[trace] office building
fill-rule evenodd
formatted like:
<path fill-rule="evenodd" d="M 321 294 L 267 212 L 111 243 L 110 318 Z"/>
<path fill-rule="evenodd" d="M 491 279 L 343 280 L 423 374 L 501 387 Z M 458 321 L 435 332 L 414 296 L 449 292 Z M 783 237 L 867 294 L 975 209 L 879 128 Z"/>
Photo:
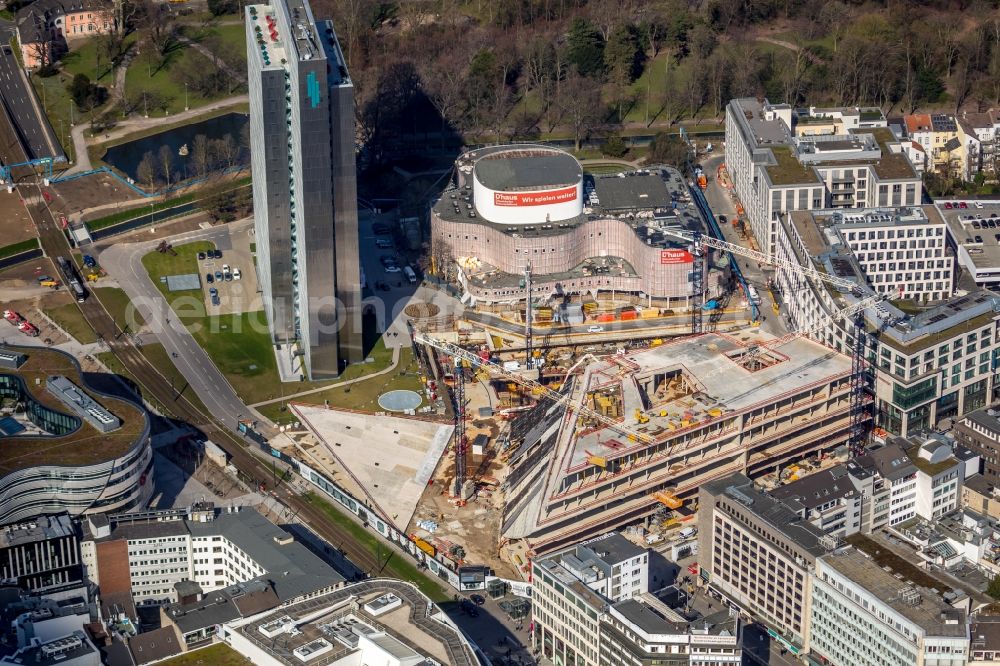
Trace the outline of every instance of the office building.
<path fill-rule="evenodd" d="M 871 306 L 864 312 L 867 334 L 867 359 L 875 371 L 874 394 L 878 426 L 891 433 L 905 435 L 934 427 L 941 419 L 955 417 L 986 405 L 997 389 L 993 360 L 1000 349 L 995 319 L 1000 311 L 1000 297 L 987 291 L 974 291 L 920 307 L 921 302 L 910 299 L 905 311 L 889 300 Z M 873 287 L 853 248 L 822 232 L 813 212 L 794 212 L 781 218 L 777 258 L 853 281 L 860 292 L 871 293 Z M 793 329 L 810 329 L 857 300 L 856 296 L 819 280 L 788 271 L 778 271 L 777 280 L 784 310 Z M 934 211 L 921 207 L 931 225 L 916 225 L 913 238 L 896 239 L 897 251 L 903 243 L 913 254 L 900 274 L 900 258 L 896 259 L 896 275 L 880 284 L 900 286 L 910 277 L 915 284 L 923 280 L 922 293 L 936 293 L 950 281 L 947 262 L 942 268 L 928 267 L 926 263 L 944 260 L 924 255 L 925 269 L 910 268 L 910 262 L 918 261 L 915 252 L 938 251 L 930 247 L 912 247 L 917 228 L 924 228 L 926 245 L 938 244 Z M 854 322 L 843 321 L 816 329 L 811 336 L 833 348 L 847 352 L 854 348 Z M 852 242 L 869 244 L 865 261 L 878 262 L 878 252 L 871 254 L 871 237 L 857 237 Z M 934 229 L 933 244 L 925 235 Z M 935 270 L 942 272 L 938 279 L 933 278 Z M 890 242 L 876 237 L 875 243 Z"/>
<path fill-rule="evenodd" d="M 219 510 L 209 503 L 195 505 L 187 509 L 172 509 L 95 517 L 84 522 L 84 534 L 81 544 L 81 553 L 87 579 L 100 586 L 103 594 L 129 592 L 138 605 L 161 605 L 179 602 L 186 596 L 200 598 L 206 593 L 254 581 L 281 603 L 334 589 L 345 579 L 287 532 L 274 525 L 254 509 L 233 507 Z"/>
<path fill-rule="evenodd" d="M 257 666 L 287 666 L 294 664 L 322 663 L 328 666 L 356 666 L 360 664 L 377 664 L 381 666 L 430 666 L 436 664 L 455 666 L 477 666 L 480 662 L 470 642 L 447 616 L 412 584 L 388 579 L 370 579 L 297 603 L 217 622 L 218 637 Z"/>
<path fill-rule="evenodd" d="M 55 516 L 40 516 L 30 522 L 10 525 L 0 528 L 0 580 L 13 582 L 22 590 L 41 593 L 56 588 L 81 584 L 83 578 L 77 524 L 66 514 Z"/>
<path fill-rule="evenodd" d="M 16 369 L 0 369 L 0 398 L 10 399 L 22 406 L 3 422 L 3 439 L 7 445 L 0 448 L 0 524 L 22 522 L 40 515 L 65 513 L 73 517 L 144 507 L 153 492 L 152 473 L 153 457 L 150 445 L 150 422 L 147 412 L 138 401 L 103 394 L 87 384 L 76 360 L 70 355 L 52 349 L 3 347 L 3 351 L 18 353 L 27 359 Z M 58 377 L 58 381 L 47 384 L 50 377 Z"/>
<path fill-rule="evenodd" d="M 811 656 L 834 666 L 966 666 L 969 656 L 969 625 L 965 612 L 949 604 L 934 590 L 920 587 L 885 570 L 866 555 L 852 548 L 845 548 L 816 559 L 809 615 L 809 647 Z"/>
<path fill-rule="evenodd" d="M 961 419 L 957 421 L 953 431 L 957 441 L 978 454 L 982 461 L 982 473 L 984 481 L 995 486 L 1000 485 L 1000 412 L 992 408 L 986 408 L 973 411 L 967 414 Z"/>
<path fill-rule="evenodd" d="M 749 478 L 742 474 L 734 474 L 702 484 L 699 494 L 698 529 L 698 561 L 702 580 L 744 616 L 761 621 L 775 633 L 777 640 L 795 654 L 800 654 L 806 642 L 809 604 L 809 575 L 817 559 L 836 548 L 838 540 L 822 532 L 786 504 L 757 489 Z"/>
<path fill-rule="evenodd" d="M 790 211 L 815 209 L 915 206 L 921 202 L 922 183 L 903 147 L 894 137 L 881 113 L 857 109 L 837 114 L 830 110 L 815 109 L 800 115 L 788 105 L 775 105 L 753 98 L 732 99 L 726 108 L 726 164 L 736 192 L 747 212 L 749 226 L 761 251 L 774 254 L 779 235 L 778 224 L 780 218 Z"/>
<path fill-rule="evenodd" d="M 534 646 L 551 662 L 583 666 L 637 666 L 657 661 L 680 665 L 720 666 L 740 663 L 739 621 L 726 611 L 692 622 L 680 609 L 648 591 L 648 551 L 636 546 L 617 533 L 611 533 L 532 560 L 532 613 Z"/>
<path fill-rule="evenodd" d="M 970 625 L 970 651 L 969 666 L 1000 666 L 1000 616 L 985 614 L 973 615 Z"/>
<path fill-rule="evenodd" d="M 647 594 L 639 598 L 626 600 L 610 605 L 601 622 L 600 666 L 642 666 L 655 663 L 697 666 L 733 666 L 743 663 L 740 635 L 740 621 L 727 610 L 721 610 L 692 622 L 653 595 Z"/>
<path fill-rule="evenodd" d="M 964 269 L 977 286 L 994 287 L 1000 285 L 1000 203 L 988 201 L 943 202 L 938 204 L 938 209 L 948 225 L 949 235 L 948 242 L 954 251 L 957 264 Z"/>
<path fill-rule="evenodd" d="M 101 666 L 101 656 L 100 652 L 83 631 L 77 631 L 69 635 L 48 642 L 35 644 L 21 648 L 12 654 L 0 657 L 0 664 L 14 664 L 18 665 L 31 664 L 35 666 Z"/>
<path fill-rule="evenodd" d="M 907 299 L 917 301 L 938 301 L 952 296 L 954 260 L 948 251 L 946 225 L 935 206 L 927 206 L 891 209 L 830 210 L 792 213 L 793 219 L 802 220 L 801 224 L 815 223 L 817 232 L 825 236 L 834 252 L 841 246 L 852 253 L 872 290 L 893 299 Z"/>
<path fill-rule="evenodd" d="M 726 335 L 710 333 L 701 336 L 676 339 L 662 345 L 593 362 L 566 388 L 569 398 L 621 419 L 624 426 L 639 434 L 634 440 L 596 422 L 580 429 L 564 417 L 564 406 L 539 405 L 527 428 L 512 428 L 511 441 L 519 446 L 511 459 L 501 534 L 510 539 L 524 539 L 535 553 L 549 552 L 640 520 L 665 506 L 675 510 L 706 481 L 744 470 L 757 477 L 777 466 L 820 451 L 830 452 L 846 443 L 849 435 L 850 358 L 802 337 L 748 361 L 746 344 Z"/>
<path fill-rule="evenodd" d="M 292 345 L 293 370 L 311 380 L 337 377 L 347 364 L 363 360 L 356 185 L 353 85 L 331 21 L 316 21 L 306 0 L 276 0 L 271 4 L 250 5 L 245 8 L 248 51 L 251 153 L 258 276 L 272 338 L 288 354 L 287 345 Z"/>

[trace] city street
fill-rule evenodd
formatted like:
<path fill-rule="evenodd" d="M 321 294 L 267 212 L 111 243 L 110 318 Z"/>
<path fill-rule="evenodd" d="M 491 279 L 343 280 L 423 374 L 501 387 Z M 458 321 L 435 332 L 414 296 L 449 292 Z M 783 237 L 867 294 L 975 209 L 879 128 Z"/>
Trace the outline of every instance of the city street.
<path fill-rule="evenodd" d="M 730 223 L 738 216 L 729 190 L 720 185 L 717 178 L 718 168 L 725 160 L 721 145 L 718 152 L 699 161 L 708 177 L 708 186 L 704 193 L 710 207 L 717 218 L 720 214 L 726 216 L 727 223 L 718 222 L 725 241 L 744 247 L 749 247 L 747 242 L 741 239 Z M 762 330 L 779 337 L 785 334 L 787 330 L 780 316 L 775 316 L 771 304 L 771 297 L 767 290 L 768 280 L 775 272 L 768 267 L 762 267 L 756 262 L 743 257 L 737 257 L 743 275 L 749 284 L 756 286 L 762 297 L 761 312 L 763 317 Z"/>
<path fill-rule="evenodd" d="M 35 100 L 27 77 L 19 66 L 12 49 L 7 42 L 8 28 L 4 25 L 0 25 L 0 34 L 4 35 L 4 43 L 0 50 L 0 94 L 7 112 L 13 120 L 18 134 L 28 150 L 30 159 L 61 156 L 63 153 L 41 108 L 41 103 Z"/>
<path fill-rule="evenodd" d="M 99 261 L 108 274 L 116 278 L 133 303 L 138 305 L 159 340 L 174 357 L 174 363 L 212 415 L 235 431 L 238 418 L 251 416 L 253 412 L 242 401 L 212 361 L 190 333 L 173 314 L 159 290 L 151 281 L 141 261 L 142 256 L 154 249 L 158 240 L 133 243 L 118 243 L 100 252 Z M 203 240 L 217 242 L 224 237 L 228 240 L 229 233 L 244 233 L 251 226 L 247 220 L 224 226 L 182 234 L 171 239 L 174 244 Z M 267 420 L 259 417 L 260 423 L 257 429 L 266 436 L 273 436 L 278 433 Z M 117 322 L 123 326 L 127 322 Z"/>

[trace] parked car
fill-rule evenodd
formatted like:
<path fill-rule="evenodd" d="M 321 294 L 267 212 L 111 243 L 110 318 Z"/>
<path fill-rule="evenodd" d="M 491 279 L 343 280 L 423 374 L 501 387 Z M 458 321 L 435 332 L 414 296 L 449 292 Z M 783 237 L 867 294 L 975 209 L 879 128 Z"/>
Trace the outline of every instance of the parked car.
<path fill-rule="evenodd" d="M 952 204 L 949 202 L 945 202 L 944 204 L 944 208 L 949 210 L 953 208 Z"/>
<path fill-rule="evenodd" d="M 221 250 L 216 249 L 212 252 L 214 253 L 214 258 L 219 259 L 221 259 L 223 255 Z"/>
<path fill-rule="evenodd" d="M 84 255 L 83 258 L 84 265 L 89 268 L 93 268 L 97 265 L 96 261 L 93 256 L 89 255 Z"/>
<path fill-rule="evenodd" d="M 965 202 L 959 202 L 958 205 L 961 209 L 967 209 L 968 207 L 967 203 Z"/>
<path fill-rule="evenodd" d="M 482 606 L 485 602 L 485 598 L 478 594 L 472 594 L 469 599 L 478 606 Z"/>
<path fill-rule="evenodd" d="M 605 327 L 597 325 L 593 325 L 588 327 L 587 332 L 590 333 L 596 333 L 603 332 Z"/>
<path fill-rule="evenodd" d="M 214 283 L 214 278 L 213 274 L 209 272 L 210 273 L 206 273 L 206 282 L 210 284 Z"/>
<path fill-rule="evenodd" d="M 471 617 L 477 617 L 479 613 L 478 609 L 474 603 L 467 599 L 463 599 L 460 605 L 461 610 L 465 613 Z"/>
<path fill-rule="evenodd" d="M 206 253 L 204 252 L 198 252 L 197 257 L 199 261 L 207 260 L 206 259 Z"/>
<path fill-rule="evenodd" d="M 400 267 L 396 264 L 393 263 L 385 266 L 385 271 L 388 273 L 400 273 L 401 271 Z"/>
<path fill-rule="evenodd" d="M 213 287 L 209 289 L 209 292 L 210 296 L 214 297 L 218 296 L 218 290 Z"/>
<path fill-rule="evenodd" d="M 977 201 L 976 200 L 975 205 L 977 209 L 981 209 L 983 208 L 983 204 L 981 201 Z"/>
<path fill-rule="evenodd" d="M 224 277 L 225 281 L 231 281 L 233 278 L 230 266 L 227 264 L 222 265 L 222 273 Z"/>
<path fill-rule="evenodd" d="M 380 249 L 391 249 L 395 246 L 392 240 L 379 238 L 380 239 L 376 239 L 376 247 Z"/>
<path fill-rule="evenodd" d="M 215 280 L 220 282 L 224 280 L 224 279 L 223 275 L 221 271 L 215 271 Z"/>
<path fill-rule="evenodd" d="M 233 279 L 236 280 L 240 280 L 241 278 L 241 272 L 239 268 L 238 267 L 233 269 Z"/>

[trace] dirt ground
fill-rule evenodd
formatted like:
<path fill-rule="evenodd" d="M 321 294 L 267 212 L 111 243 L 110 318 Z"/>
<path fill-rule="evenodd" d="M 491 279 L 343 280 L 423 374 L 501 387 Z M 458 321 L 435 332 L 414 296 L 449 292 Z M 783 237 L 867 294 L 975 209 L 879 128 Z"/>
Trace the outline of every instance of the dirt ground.
<path fill-rule="evenodd" d="M 41 311 L 45 308 L 72 303 L 73 299 L 64 290 L 57 292 L 49 292 L 44 295 L 2 302 L 2 309 L 11 309 L 16 311 L 39 329 L 38 339 L 53 344 L 60 344 L 71 340 L 58 329 L 50 324 L 48 319 L 43 316 Z M 17 344 L 27 339 L 17 328 L 5 321 L 0 321 L 0 342 L 9 342 L 13 344 Z"/>
<path fill-rule="evenodd" d="M 47 190 L 54 197 L 50 205 L 54 212 L 69 216 L 95 206 L 144 200 L 141 196 L 116 178 L 107 174 L 101 173 L 51 185 Z M 115 212 L 116 208 L 107 208 L 94 216 L 109 215 Z"/>
<path fill-rule="evenodd" d="M 448 496 L 455 472 L 454 449 L 450 445 L 442 457 L 434 476 L 434 482 L 425 489 L 410 525 L 410 531 L 433 544 L 440 550 L 448 551 L 453 544 L 461 546 L 466 552 L 466 561 L 489 564 L 500 577 L 517 579 L 521 577 L 515 571 L 513 566 L 499 557 L 500 530 L 502 515 L 502 498 L 498 490 L 491 490 L 490 486 L 494 480 L 502 478 L 502 465 L 496 458 L 496 440 L 500 430 L 500 423 L 495 419 L 470 419 L 466 425 L 467 438 L 471 443 L 479 433 L 490 437 L 490 444 L 484 456 L 473 455 L 470 447 L 467 463 L 468 477 L 481 482 L 477 493 L 464 507 Z M 479 407 L 496 403 L 495 396 L 488 395 L 488 390 L 481 382 L 469 382 L 466 387 L 467 413 L 471 415 L 477 414 Z M 432 533 L 417 526 L 417 521 L 430 520 L 437 523 L 437 529 Z"/>
<path fill-rule="evenodd" d="M 36 228 L 27 213 L 16 190 L 12 193 L 7 193 L 6 189 L 0 187 L 0 246 L 16 243 L 37 236 Z"/>
<path fill-rule="evenodd" d="M 141 228 L 134 231 L 110 237 L 95 243 L 96 247 L 101 249 L 117 243 L 141 242 L 169 237 L 202 228 L 206 224 L 211 224 L 209 215 L 199 212 L 162 223 L 158 223 L 154 226 Z"/>

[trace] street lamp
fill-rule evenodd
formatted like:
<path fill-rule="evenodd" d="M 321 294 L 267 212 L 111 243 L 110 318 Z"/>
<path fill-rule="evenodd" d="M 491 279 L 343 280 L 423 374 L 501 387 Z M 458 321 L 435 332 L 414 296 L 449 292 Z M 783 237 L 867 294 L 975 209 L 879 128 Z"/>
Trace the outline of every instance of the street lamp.
<path fill-rule="evenodd" d="M 185 81 L 184 88 L 185 86 L 185 111 L 189 111 L 188 96 L 188 85 Z"/>

